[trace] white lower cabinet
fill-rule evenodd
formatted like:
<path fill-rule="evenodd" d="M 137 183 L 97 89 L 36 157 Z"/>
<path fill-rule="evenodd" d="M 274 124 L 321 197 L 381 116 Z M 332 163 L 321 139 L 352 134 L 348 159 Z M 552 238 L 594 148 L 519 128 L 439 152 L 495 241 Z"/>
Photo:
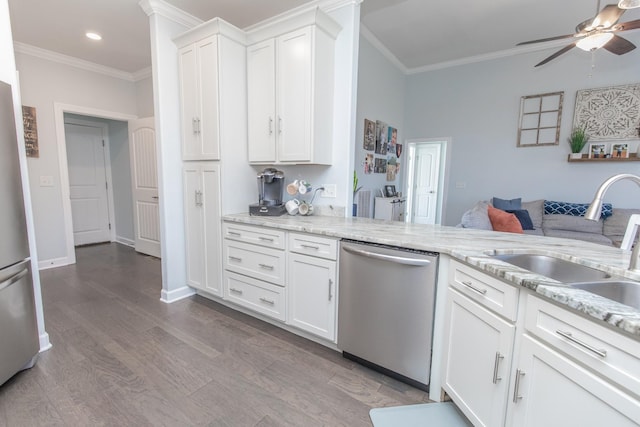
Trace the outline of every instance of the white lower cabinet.
<path fill-rule="evenodd" d="M 525 334 L 520 347 L 520 355 L 517 361 L 510 409 L 511 415 L 508 425 L 522 427 L 561 427 L 570 426 L 591 427 L 614 426 L 618 427 L 637 426 L 640 421 L 640 403 L 595 374 Z"/>
<path fill-rule="evenodd" d="M 336 342 L 337 284 L 337 240 L 303 233 L 289 233 L 275 229 L 228 222 L 224 222 L 223 229 L 224 299 L 263 315 L 283 322 L 298 329 L 334 343 Z"/>
<path fill-rule="evenodd" d="M 222 296 L 221 235 L 220 210 L 220 183 L 219 164 L 215 162 L 190 162 L 184 164 L 183 173 L 185 217 L 186 256 L 187 285 L 202 290 L 217 296 Z"/>
<path fill-rule="evenodd" d="M 519 293 L 515 287 L 453 260 L 450 264 L 445 323 L 443 389 L 475 426 L 539 427 L 592 426 L 640 426 L 640 342 L 537 296 L 525 289 Z M 516 289 L 513 296 L 509 288 Z"/>
<path fill-rule="evenodd" d="M 447 311 L 446 363 L 443 387 L 466 416 L 477 426 L 486 426 L 490 427 L 503 425 L 509 385 L 508 375 L 511 363 L 515 333 L 515 326 L 450 287 L 448 288 Z"/>
<path fill-rule="evenodd" d="M 336 322 L 336 262 L 332 261 L 294 253 L 290 253 L 288 260 L 288 284 L 289 290 L 288 321 L 291 325 L 334 342 L 336 338 L 335 328 Z"/>
<path fill-rule="evenodd" d="M 265 315 L 281 321 L 286 321 L 286 314 L 285 291 L 282 287 L 249 277 L 234 273 L 230 271 L 225 271 L 224 277 L 225 285 L 224 284 L 225 299 Z"/>

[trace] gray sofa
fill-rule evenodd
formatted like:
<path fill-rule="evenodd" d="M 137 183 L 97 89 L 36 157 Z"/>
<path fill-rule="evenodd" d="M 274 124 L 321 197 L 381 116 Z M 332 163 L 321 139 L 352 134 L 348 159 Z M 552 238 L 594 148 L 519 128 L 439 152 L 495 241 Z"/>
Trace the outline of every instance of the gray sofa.
<path fill-rule="evenodd" d="M 532 221 L 534 230 L 524 230 L 525 234 L 541 235 L 555 237 L 575 239 L 612 246 L 620 246 L 624 236 L 629 218 L 633 214 L 640 214 L 640 209 L 619 209 L 613 208 L 613 213 L 610 217 L 597 221 L 590 221 L 578 216 L 559 214 L 544 214 L 544 200 L 536 200 L 522 203 L 522 209 L 527 210 Z M 487 210 L 488 202 L 478 202 L 475 206 L 464 214 L 460 226 L 464 228 L 475 228 L 492 230 L 491 224 L 488 218 Z"/>

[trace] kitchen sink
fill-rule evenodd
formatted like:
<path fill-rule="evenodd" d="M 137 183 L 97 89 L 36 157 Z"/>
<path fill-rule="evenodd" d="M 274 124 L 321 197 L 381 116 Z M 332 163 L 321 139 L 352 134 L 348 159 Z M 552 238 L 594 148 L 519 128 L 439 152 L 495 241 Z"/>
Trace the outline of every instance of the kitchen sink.
<path fill-rule="evenodd" d="M 495 258 L 529 271 L 564 283 L 589 282 L 593 282 L 611 278 L 611 274 L 579 264 L 545 255 L 531 254 L 504 254 L 492 256 Z"/>
<path fill-rule="evenodd" d="M 611 281 L 599 281 L 580 283 L 574 283 L 570 285 L 572 288 L 581 289 L 608 299 L 613 300 L 640 310 L 640 282 L 626 281 L 619 281 L 613 280 Z"/>

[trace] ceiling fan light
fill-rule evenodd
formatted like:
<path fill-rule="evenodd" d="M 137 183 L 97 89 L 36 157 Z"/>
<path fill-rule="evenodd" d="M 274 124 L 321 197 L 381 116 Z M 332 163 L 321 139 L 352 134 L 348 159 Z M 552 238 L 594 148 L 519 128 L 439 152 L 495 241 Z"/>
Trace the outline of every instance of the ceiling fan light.
<path fill-rule="evenodd" d="M 618 4 L 618 7 L 622 9 L 629 9 L 636 8 L 640 7 L 640 0 L 620 0 Z"/>
<path fill-rule="evenodd" d="M 613 38 L 613 33 L 607 33 L 597 33 L 584 38 L 578 41 L 576 44 L 577 47 L 585 51 L 591 51 L 602 47 Z"/>

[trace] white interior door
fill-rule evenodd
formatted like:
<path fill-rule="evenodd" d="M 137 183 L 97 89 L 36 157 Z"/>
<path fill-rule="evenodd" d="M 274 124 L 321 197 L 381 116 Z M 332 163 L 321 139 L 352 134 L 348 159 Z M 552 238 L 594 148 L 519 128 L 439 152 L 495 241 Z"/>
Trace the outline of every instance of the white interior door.
<path fill-rule="evenodd" d="M 160 244 L 159 206 L 157 174 L 156 141 L 154 123 L 154 117 L 129 121 L 130 141 L 129 139 L 132 179 L 132 187 L 134 214 L 134 241 L 136 251 L 157 257 L 161 257 Z"/>
<path fill-rule="evenodd" d="M 111 229 L 108 200 L 104 142 L 102 128 L 97 127 L 66 123 L 65 128 L 71 208 L 74 239 L 74 246 L 111 241 Z"/>
<path fill-rule="evenodd" d="M 414 167 L 413 170 L 414 174 L 413 178 L 412 217 L 414 223 L 427 224 L 436 224 L 437 205 L 439 185 L 439 172 L 441 153 L 441 146 L 438 144 L 418 144 L 415 149 Z"/>

